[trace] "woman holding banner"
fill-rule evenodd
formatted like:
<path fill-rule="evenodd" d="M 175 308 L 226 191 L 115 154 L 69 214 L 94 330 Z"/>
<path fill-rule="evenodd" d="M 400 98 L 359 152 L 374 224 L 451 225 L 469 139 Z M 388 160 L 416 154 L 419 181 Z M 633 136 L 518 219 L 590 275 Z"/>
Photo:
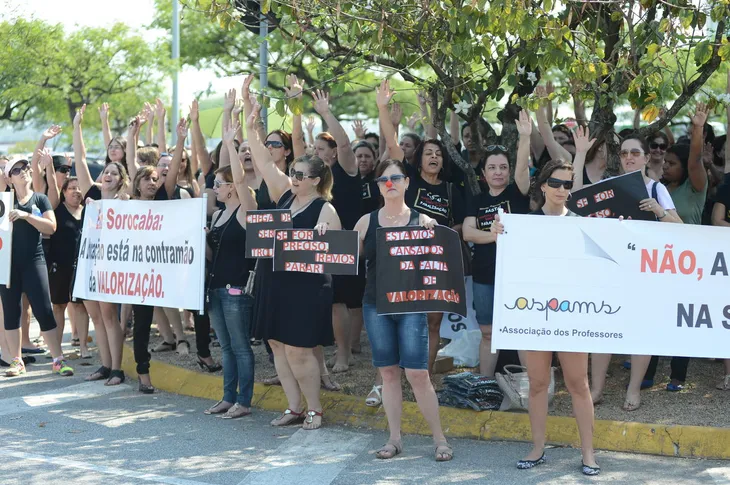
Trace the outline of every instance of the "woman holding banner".
<path fill-rule="evenodd" d="M 582 457 L 582 474 L 591 476 L 600 474 L 600 469 L 596 463 L 592 441 L 593 437 L 594 411 L 588 383 L 588 353 L 558 352 L 566 387 L 571 395 L 573 408 L 577 423 L 581 443 Z M 526 351 L 529 386 L 529 400 L 528 409 L 532 434 L 533 448 L 529 454 L 517 463 L 517 469 L 531 469 L 546 462 L 544 450 L 548 409 L 548 390 L 551 379 L 551 367 L 553 352 L 545 351 Z M 536 181 L 538 209 L 530 214 L 549 216 L 578 216 L 565 207 L 573 185 L 573 167 L 571 163 L 559 159 L 548 162 L 542 170 Z M 504 226 L 497 217 L 490 230 L 500 235 L 504 232 Z"/>
<path fill-rule="evenodd" d="M 527 112 L 522 110 L 516 123 L 519 134 L 519 138 L 515 171 L 515 182 L 510 185 L 510 171 L 507 153 L 501 145 L 487 147 L 487 157 L 482 172 L 489 189 L 472 198 L 463 227 L 463 236 L 465 241 L 474 243 L 473 274 L 473 290 L 476 318 L 482 333 L 479 350 L 480 366 L 480 374 L 494 378 L 499 352 L 491 353 L 491 345 L 493 317 L 494 285 L 496 262 L 496 233 L 490 230 L 499 208 L 509 213 L 528 214 L 530 201 L 528 194 L 530 187 L 529 162 L 532 122 Z M 521 356 L 520 361 L 526 360 Z"/>
<path fill-rule="evenodd" d="M 164 182 L 160 186 L 159 179 L 160 175 L 156 167 L 150 166 L 137 167 L 136 154 L 136 138 L 139 131 L 140 121 L 137 116 L 131 123 L 129 128 L 127 146 L 128 146 L 127 161 L 130 171 L 133 176 L 132 195 L 133 199 L 145 201 L 165 200 L 174 192 L 181 163 L 187 131 L 186 119 L 180 120 L 177 127 L 178 143 L 174 153 Z M 134 318 L 133 333 L 133 345 L 136 368 L 139 378 L 139 392 L 151 395 L 155 390 L 151 383 L 149 371 L 151 356 L 148 350 L 151 326 L 155 307 L 150 305 L 132 304 Z M 180 323 L 180 333 L 183 327 Z"/>
<path fill-rule="evenodd" d="M 85 379 L 91 381 L 106 379 L 106 385 L 118 385 L 124 382 L 125 377 L 121 367 L 124 333 L 119 322 L 118 304 L 84 300 L 84 305 L 94 324 L 98 349 L 102 363 L 101 367 Z M 89 201 L 105 199 L 128 198 L 126 191 L 129 181 L 126 169 L 119 161 L 112 161 L 106 165 L 100 177 L 102 182 L 93 182 L 86 160 L 86 152 L 81 127 L 86 107 L 84 104 L 77 112 L 74 119 L 73 144 L 75 156 L 74 161 L 80 188 L 87 206 Z"/>
<path fill-rule="evenodd" d="M 640 170 L 647 190 L 647 197 L 639 202 L 640 208 L 645 211 L 653 212 L 659 222 L 682 223 L 669 193 L 665 186 L 650 177 L 649 165 L 651 154 L 647 142 L 642 138 L 636 135 L 630 135 L 622 142 L 619 154 L 623 172 L 628 173 Z M 631 375 L 623 408 L 627 411 L 634 411 L 640 407 L 640 391 L 643 386 L 644 375 L 650 362 L 651 356 L 645 356 L 633 355 L 631 359 Z M 612 354 L 592 354 L 591 361 L 591 392 L 594 405 L 602 402 L 607 372 Z M 576 146 L 585 147 L 588 137 L 588 130 L 584 133 L 580 127 L 576 137 Z"/>
<path fill-rule="evenodd" d="M 8 355 L 2 356 L 11 363 L 5 375 L 10 377 L 22 375 L 26 372 L 21 353 L 21 297 L 24 292 L 27 296 L 32 310 L 40 326 L 42 335 L 53 358 L 53 372 L 63 376 L 73 376 L 73 369 L 64 362 L 60 339 L 50 299 L 47 269 L 41 242 L 41 234 L 53 234 L 56 229 L 56 219 L 47 196 L 32 191 L 31 166 L 27 160 L 19 159 L 6 163 L 5 175 L 12 185 L 15 192 L 14 208 L 8 212 L 9 221 L 13 223 L 11 265 L 9 286 L 0 285 L 0 296 L 2 300 L 5 333 Z"/>
<path fill-rule="evenodd" d="M 413 389 L 419 407 L 432 432 L 435 448 L 435 460 L 448 461 L 453 458 L 453 452 L 443 433 L 440 422 L 438 400 L 430 379 L 428 367 L 429 335 L 426 313 L 416 313 L 397 315 L 378 315 L 376 308 L 376 232 L 379 227 L 421 226 L 431 229 L 437 224 L 435 220 L 408 207 L 405 201 L 405 195 L 410 181 L 406 174 L 407 170 L 401 161 L 390 159 L 380 163 L 376 171 L 376 180 L 384 202 L 383 208 L 361 217 L 355 227 L 361 242 L 361 251 L 366 261 L 366 286 L 363 302 L 365 324 L 372 348 L 373 364 L 378 369 L 383 381 L 382 401 L 388 421 L 390 437 L 387 443 L 377 451 L 376 456 L 381 459 L 393 458 L 402 452 L 400 425 L 402 406 L 401 368 L 405 369 L 406 376 Z M 384 101 L 392 96 L 386 86 L 378 95 Z"/>
<path fill-rule="evenodd" d="M 220 342 L 223 356 L 223 399 L 204 412 L 209 415 L 222 414 L 222 419 L 234 419 L 251 414 L 254 379 L 254 357 L 250 342 L 253 298 L 244 292 L 253 268 L 253 260 L 245 258 L 246 224 L 246 211 L 257 209 L 251 188 L 255 183 L 255 176 L 252 170 L 245 171 L 234 142 L 236 133 L 240 126 L 240 122 L 234 122 L 234 126 L 228 128 L 224 135 L 224 145 L 230 156 L 230 166 L 216 170 L 215 188 L 218 200 L 225 204 L 225 209 L 215 213 L 207 237 L 209 258 L 211 262 L 207 293 L 211 323 Z"/>
<path fill-rule="evenodd" d="M 275 426 L 283 426 L 304 419 L 303 429 L 318 429 L 322 423 L 322 408 L 319 394 L 321 374 L 319 364 L 313 349 L 320 345 L 324 346 L 333 344 L 332 315 L 332 279 L 330 275 L 289 272 L 273 272 L 270 286 L 256 288 L 269 315 L 264 321 L 264 328 L 258 329 L 264 338 L 268 340 L 274 354 L 277 373 L 288 400 L 288 407 L 281 416 L 270 422 Z M 277 167 L 271 154 L 264 145 L 255 127 L 261 107 L 256 105 L 247 120 L 247 130 L 254 162 L 267 185 L 271 197 L 280 209 L 290 209 L 294 229 L 339 230 L 341 226 L 336 211 L 328 201 L 331 197 L 332 171 L 319 157 L 303 156 L 294 161 L 287 176 Z M 301 393 L 305 394 L 307 409 L 306 414 L 301 404 Z M 282 304 L 282 297 L 286 298 L 286 304 Z"/>

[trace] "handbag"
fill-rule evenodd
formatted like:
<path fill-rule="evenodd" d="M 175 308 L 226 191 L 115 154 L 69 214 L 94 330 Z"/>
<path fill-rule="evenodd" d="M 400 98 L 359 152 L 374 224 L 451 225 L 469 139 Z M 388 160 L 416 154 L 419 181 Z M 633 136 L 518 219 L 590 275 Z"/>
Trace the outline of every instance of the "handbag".
<path fill-rule="evenodd" d="M 527 411 L 529 400 L 529 380 L 526 367 L 519 365 L 504 365 L 504 374 L 496 373 L 495 378 L 504 396 L 500 409 L 500 411 L 515 410 L 520 410 Z M 555 367 L 551 367 L 550 372 L 550 383 L 548 389 L 548 406 L 553 402 L 555 391 Z"/>
<path fill-rule="evenodd" d="M 464 276 L 468 276 L 472 275 L 472 251 L 470 246 L 460 236 L 462 259 L 464 272 Z M 448 211 L 449 227 L 453 226 L 455 221 L 454 221 L 451 207 L 453 203 L 452 192 L 452 183 L 447 182 L 447 194 L 449 201 Z"/>

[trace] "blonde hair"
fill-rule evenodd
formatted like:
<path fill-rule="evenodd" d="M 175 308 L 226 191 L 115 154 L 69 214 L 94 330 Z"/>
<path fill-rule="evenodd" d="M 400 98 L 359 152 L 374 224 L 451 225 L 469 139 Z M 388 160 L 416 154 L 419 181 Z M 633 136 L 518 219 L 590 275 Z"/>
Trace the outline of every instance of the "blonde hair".
<path fill-rule="evenodd" d="M 322 159 L 316 156 L 305 155 L 297 158 L 293 161 L 292 166 L 297 163 L 305 163 L 309 165 L 310 177 L 319 177 L 320 181 L 317 185 L 316 190 L 321 197 L 327 201 L 331 201 L 332 197 L 333 177 L 331 169 Z"/>

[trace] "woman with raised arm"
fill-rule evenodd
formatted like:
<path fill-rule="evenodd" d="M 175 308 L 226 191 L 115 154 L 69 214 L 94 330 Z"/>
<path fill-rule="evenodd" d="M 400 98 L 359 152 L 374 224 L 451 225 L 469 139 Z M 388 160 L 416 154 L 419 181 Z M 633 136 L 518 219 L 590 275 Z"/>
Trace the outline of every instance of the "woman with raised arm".
<path fill-rule="evenodd" d="M 440 421 L 438 400 L 429 375 L 429 337 L 426 313 L 416 313 L 389 315 L 378 315 L 376 308 L 376 268 L 377 254 L 376 231 L 380 227 L 422 226 L 431 230 L 436 224 L 435 220 L 408 207 L 405 201 L 405 195 L 410 182 L 407 176 L 407 169 L 401 161 L 390 159 L 380 163 L 376 171 L 376 181 L 384 202 L 384 207 L 361 217 L 354 229 L 358 231 L 361 247 L 360 253 L 365 257 L 367 271 L 366 287 L 363 299 L 363 307 L 367 332 L 371 343 L 373 364 L 379 371 L 383 381 L 382 401 L 387 417 L 390 436 L 386 444 L 375 453 L 379 459 L 391 459 L 402 452 L 401 429 L 402 396 L 401 375 L 403 369 L 412 388 L 422 415 L 430 427 L 433 437 L 436 461 L 450 461 L 453 457 L 453 451 L 443 433 Z"/>
<path fill-rule="evenodd" d="M 124 382 L 125 377 L 121 367 L 124 334 L 119 322 L 118 304 L 85 300 L 84 305 L 94 324 L 97 344 L 102 363 L 101 367 L 85 379 L 90 381 L 106 379 L 106 385 L 117 385 Z M 74 162 L 80 190 L 84 195 L 85 207 L 91 201 L 105 199 L 128 198 L 126 191 L 129 180 L 126 169 L 120 161 L 112 161 L 106 165 L 101 175 L 101 182 L 94 182 L 89 171 L 86 159 L 86 152 L 81 127 L 86 108 L 84 104 L 77 112 L 74 119 L 73 145 L 74 149 Z"/>
<path fill-rule="evenodd" d="M 591 476 L 600 474 L 600 468 L 596 463 L 592 441 L 593 436 L 594 411 L 588 383 L 588 353 L 559 352 L 558 354 L 566 386 L 571 396 L 581 443 L 582 459 L 582 474 Z M 545 463 L 546 424 L 548 411 L 548 389 L 551 379 L 551 364 L 554 352 L 546 351 L 527 351 L 526 355 L 529 384 L 529 403 L 528 408 L 532 434 L 533 448 L 528 455 L 517 463 L 517 469 L 530 469 Z M 561 160 L 552 160 L 545 165 L 536 181 L 538 209 L 530 214 L 545 216 L 578 216 L 565 207 L 573 185 L 573 166 L 568 162 Z M 498 216 L 493 223 L 491 229 L 498 236 L 504 233 L 505 228 Z"/>
<path fill-rule="evenodd" d="M 315 110 L 322 118 L 331 132 L 319 134 L 315 142 L 315 152 L 331 169 L 333 182 L 331 203 L 334 207 L 341 221 L 343 229 L 351 231 L 361 214 L 362 196 L 362 184 L 358 171 L 357 160 L 348 136 L 346 132 L 330 108 L 329 95 L 320 89 L 312 92 Z M 350 276 L 339 276 L 333 276 L 333 316 L 334 332 L 337 349 L 336 357 L 330 363 L 333 373 L 348 371 L 352 360 L 351 349 L 351 324 L 353 320 L 362 322 L 362 296 L 364 289 L 364 275 Z M 363 324 L 356 324 L 360 329 Z"/>
<path fill-rule="evenodd" d="M 272 421 L 273 426 L 283 426 L 304 419 L 303 429 L 318 429 L 322 423 L 322 408 L 319 395 L 321 374 L 319 364 L 314 352 L 315 347 L 333 344 L 332 320 L 332 279 L 330 275 L 289 272 L 273 272 L 270 286 L 257 288 L 262 297 L 268 316 L 263 322 L 265 326 L 260 330 L 263 338 L 267 339 L 274 353 L 276 370 L 288 400 L 288 407 L 281 416 Z M 254 162 L 268 187 L 271 198 L 276 201 L 278 209 L 290 209 L 294 228 L 320 230 L 326 228 L 337 230 L 342 229 L 335 208 L 327 201 L 332 198 L 332 173 L 330 167 L 316 156 L 304 156 L 294 161 L 287 176 L 280 171 L 254 128 L 261 107 L 256 106 L 247 120 L 247 130 Z M 301 401 L 302 392 L 306 398 L 307 408 L 303 407 Z M 281 295 L 286 295 L 286 304 L 282 304 Z"/>
<path fill-rule="evenodd" d="M 6 163 L 4 175 L 9 179 L 15 192 L 14 208 L 9 208 L 8 217 L 13 224 L 10 278 L 12 283 L 9 287 L 4 285 L 0 286 L 0 293 L 3 309 L 5 336 L 8 354 L 3 357 L 11 364 L 5 374 L 8 378 L 26 373 L 25 365 L 22 359 L 20 326 L 21 314 L 21 297 L 24 292 L 27 296 L 34 315 L 40 326 L 42 335 L 53 358 L 53 371 L 63 376 L 73 376 L 73 369 L 64 362 L 57 326 L 50 301 L 47 269 L 41 242 L 41 234 L 53 234 L 56 229 L 55 216 L 47 197 L 32 190 L 31 165 L 27 160 L 18 159 Z"/>
<path fill-rule="evenodd" d="M 482 174 L 487 183 L 488 189 L 470 200 L 463 226 L 463 240 L 474 244 L 474 255 L 472 264 L 473 296 L 477 322 L 479 324 L 482 336 L 479 349 L 480 374 L 494 378 L 499 352 L 491 353 L 496 260 L 496 245 L 497 233 L 492 230 L 494 220 L 500 207 L 507 213 L 528 214 L 530 207 L 529 191 L 530 185 L 529 163 L 532 122 L 527 112 L 522 110 L 516 123 L 519 134 L 514 181 L 510 184 L 510 171 L 507 153 L 498 146 L 488 147 L 486 159 Z M 525 362 L 525 357 L 520 352 L 520 360 Z"/>
<path fill-rule="evenodd" d="M 225 204 L 225 209 L 215 213 L 207 238 L 211 266 L 207 292 L 211 323 L 220 342 L 223 356 L 223 399 L 204 412 L 209 415 L 222 414 L 222 419 L 234 419 L 251 414 L 251 404 L 254 382 L 254 357 L 250 341 L 251 333 L 253 299 L 244 292 L 253 267 L 253 260 L 245 258 L 246 224 L 246 211 L 257 209 L 252 191 L 256 178 L 252 170 L 246 170 L 241 161 L 234 142 L 240 123 L 235 121 L 226 132 L 223 141 L 229 153 L 230 166 L 217 169 L 215 185 L 218 199 Z"/>
<path fill-rule="evenodd" d="M 66 177 L 59 193 L 58 181 L 54 173 L 54 161 L 47 149 L 41 154 L 39 168 L 46 171 L 49 194 L 55 194 L 56 203 L 51 203 L 57 222 L 57 229 L 50 238 L 47 259 L 51 302 L 53 306 L 53 311 L 59 330 L 59 338 L 62 340 L 66 309 L 69 308 L 69 319 L 79 347 L 80 355 L 83 359 L 91 358 L 87 343 L 89 317 L 81 301 L 73 302 L 71 296 L 74 277 L 74 264 L 76 256 L 73 249 L 79 246 L 83 223 L 82 212 L 83 214 L 82 195 L 77 177 Z"/>

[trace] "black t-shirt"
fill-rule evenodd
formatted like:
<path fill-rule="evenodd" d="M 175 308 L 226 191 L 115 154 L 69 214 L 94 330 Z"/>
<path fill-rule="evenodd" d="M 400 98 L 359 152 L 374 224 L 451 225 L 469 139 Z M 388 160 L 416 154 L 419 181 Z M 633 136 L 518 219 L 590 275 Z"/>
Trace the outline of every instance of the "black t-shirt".
<path fill-rule="evenodd" d="M 454 162 L 452 161 L 450 166 L 451 178 L 451 182 L 458 188 L 465 200 L 468 200 L 472 195 L 465 172 Z M 485 161 L 480 161 L 477 166 L 471 168 L 477 178 L 482 193 L 488 191 L 488 186 L 486 180 L 483 175 L 482 170 L 485 164 Z M 464 150 L 462 153 L 462 158 L 469 163 L 468 151 Z"/>
<path fill-rule="evenodd" d="M 530 198 L 522 194 L 516 184 L 512 183 L 505 188 L 499 195 L 495 196 L 490 195 L 488 190 L 471 199 L 467 211 L 467 217 L 476 217 L 476 228 L 483 231 L 489 230 L 500 207 L 507 213 L 525 214 L 529 212 Z M 472 273 L 474 282 L 493 285 L 495 277 L 496 251 L 496 242 L 487 244 L 474 244 L 473 268 Z"/>
<path fill-rule="evenodd" d="M 443 182 L 437 185 L 428 184 L 418 173 L 410 177 L 410 182 L 409 187 L 406 193 L 406 202 L 408 206 L 415 209 L 419 212 L 435 219 L 439 225 L 449 226 L 451 218 L 454 225 L 462 224 L 465 215 L 465 206 L 464 199 L 460 191 L 452 184 L 451 195 L 450 201 L 448 184 L 451 182 Z"/>
<path fill-rule="evenodd" d="M 61 203 L 55 210 L 57 226 L 56 231 L 50 238 L 50 248 L 48 256 L 49 263 L 54 263 L 58 266 L 65 267 L 72 267 L 76 256 L 74 251 L 78 246 L 81 235 L 83 222 L 83 218 L 77 219 L 71 214 L 64 203 Z"/>
<path fill-rule="evenodd" d="M 95 184 L 93 184 L 87 192 L 84 197 L 84 201 L 89 198 L 93 200 L 101 200 L 102 196 L 102 194 L 99 186 Z"/>
<path fill-rule="evenodd" d="M 331 202 L 337 212 L 344 230 L 352 230 L 357 222 L 361 215 L 361 204 L 362 198 L 361 193 L 362 189 L 361 180 L 359 173 L 351 177 L 341 166 L 339 162 L 335 162 L 331 167 L 333 178 L 333 185 L 332 192 L 333 198 Z"/>
<path fill-rule="evenodd" d="M 724 205 L 725 209 L 724 217 L 724 221 L 730 223 L 730 184 L 724 184 L 718 188 L 716 194 L 716 202 Z"/>
<path fill-rule="evenodd" d="M 531 215 L 546 215 L 543 210 L 542 208 L 541 208 L 529 213 Z M 577 214 L 569 210 L 568 211 L 564 216 L 575 217 L 582 217 Z"/>
<path fill-rule="evenodd" d="M 17 220 L 13 224 L 11 265 L 20 265 L 38 261 L 45 262 L 41 241 L 41 233 L 26 220 Z M 25 204 L 21 204 L 16 200 L 14 204 L 15 209 L 40 217 L 47 211 L 52 211 L 51 205 L 46 195 L 38 193 L 33 193 Z"/>
<path fill-rule="evenodd" d="M 155 195 L 154 200 L 157 201 L 165 201 L 169 200 L 169 198 L 164 185 L 163 183 L 158 189 Z"/>
<path fill-rule="evenodd" d="M 362 192 L 361 215 L 369 214 L 380 207 L 380 201 L 381 197 L 379 189 L 375 179 L 374 173 L 372 173 L 361 179 L 362 188 Z"/>

